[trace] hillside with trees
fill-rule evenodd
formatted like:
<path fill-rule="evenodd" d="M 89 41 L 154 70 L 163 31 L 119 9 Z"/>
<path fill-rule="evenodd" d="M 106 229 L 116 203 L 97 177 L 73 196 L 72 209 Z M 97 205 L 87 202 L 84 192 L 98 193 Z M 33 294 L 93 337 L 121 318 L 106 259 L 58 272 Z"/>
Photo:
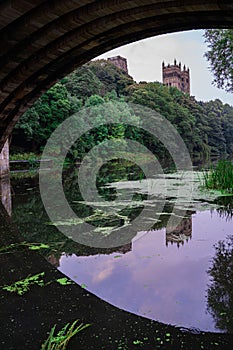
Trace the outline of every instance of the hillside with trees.
<path fill-rule="evenodd" d="M 76 70 L 56 84 L 37 100 L 33 106 L 21 117 L 15 128 L 11 143 L 11 152 L 30 152 L 41 153 L 46 141 L 59 124 L 68 117 L 82 108 L 94 106 L 93 118 L 98 118 L 104 103 L 114 101 L 131 102 L 148 107 L 158 112 L 170 121 L 179 132 L 187 146 L 193 160 L 198 162 L 210 159 L 233 157 L 233 107 L 218 100 L 206 102 L 197 102 L 194 97 L 185 94 L 173 87 L 168 87 L 158 82 L 149 83 L 143 82 L 137 83 L 129 75 L 106 60 L 95 60 L 84 65 Z M 123 115 L 134 119 L 139 117 L 134 116 L 125 103 L 121 108 L 115 108 L 114 113 L 117 125 L 109 126 L 104 125 L 82 136 L 77 142 L 69 156 L 81 159 L 86 152 L 106 138 L 128 138 L 139 141 L 163 159 L 166 151 L 159 141 L 144 131 L 142 121 L 138 120 L 138 127 L 130 127 L 124 124 Z M 80 120 L 80 123 L 85 123 L 85 120 Z"/>

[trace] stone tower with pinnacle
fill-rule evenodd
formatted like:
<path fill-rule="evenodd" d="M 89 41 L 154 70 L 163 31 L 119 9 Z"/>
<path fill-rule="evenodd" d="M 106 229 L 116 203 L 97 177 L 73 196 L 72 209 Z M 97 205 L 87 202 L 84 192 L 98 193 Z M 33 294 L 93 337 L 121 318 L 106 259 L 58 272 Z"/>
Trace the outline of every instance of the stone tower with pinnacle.
<path fill-rule="evenodd" d="M 185 65 L 184 65 L 182 70 L 180 62 L 178 65 L 175 58 L 173 65 L 168 64 L 166 67 L 164 62 L 163 61 L 162 66 L 163 84 L 167 86 L 174 87 L 178 88 L 181 91 L 190 95 L 190 71 L 188 67 L 187 70 Z"/>

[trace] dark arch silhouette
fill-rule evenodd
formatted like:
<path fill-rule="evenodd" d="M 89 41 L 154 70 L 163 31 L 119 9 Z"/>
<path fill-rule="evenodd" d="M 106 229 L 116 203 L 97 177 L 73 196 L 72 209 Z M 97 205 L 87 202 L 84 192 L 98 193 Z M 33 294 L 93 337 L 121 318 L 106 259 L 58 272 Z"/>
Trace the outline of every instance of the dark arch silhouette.
<path fill-rule="evenodd" d="M 184 1 L 160 0 L 100 0 L 96 1 L 88 0 L 2 0 L 0 6 L 0 33 L 1 41 L 0 76 L 0 150 L 20 116 L 38 97 L 60 78 L 73 70 L 78 66 L 97 56 L 109 50 L 131 42 L 156 35 L 178 31 L 205 28 L 233 28 L 233 3 L 228 0 L 188 0 Z"/>

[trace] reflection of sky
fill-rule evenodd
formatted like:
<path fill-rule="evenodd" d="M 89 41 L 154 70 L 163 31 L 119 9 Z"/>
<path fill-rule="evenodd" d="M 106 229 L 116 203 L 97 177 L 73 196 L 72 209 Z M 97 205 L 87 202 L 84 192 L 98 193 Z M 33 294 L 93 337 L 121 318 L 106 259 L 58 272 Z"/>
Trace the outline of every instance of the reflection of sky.
<path fill-rule="evenodd" d="M 193 221 L 192 239 L 179 248 L 175 245 L 165 246 L 165 230 L 153 231 L 137 237 L 133 240 L 132 250 L 126 254 L 115 253 L 110 255 L 99 255 L 87 257 L 63 256 L 60 262 L 60 270 L 80 284 L 84 283 L 91 292 L 114 305 L 140 315 L 163 322 L 182 326 L 199 328 L 203 330 L 215 330 L 213 321 L 210 315 L 206 313 L 206 295 L 208 279 L 207 270 L 210 264 L 210 260 L 214 253 L 213 244 L 231 234 L 232 222 L 226 222 L 214 213 L 206 212 L 194 214 Z"/>

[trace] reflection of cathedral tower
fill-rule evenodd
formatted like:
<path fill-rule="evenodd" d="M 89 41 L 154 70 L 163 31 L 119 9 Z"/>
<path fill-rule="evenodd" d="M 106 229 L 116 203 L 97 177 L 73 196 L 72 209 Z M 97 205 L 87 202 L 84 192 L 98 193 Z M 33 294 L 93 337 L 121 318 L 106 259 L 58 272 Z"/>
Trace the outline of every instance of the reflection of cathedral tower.
<path fill-rule="evenodd" d="M 124 254 L 125 254 L 131 251 L 132 249 L 132 242 L 129 243 L 117 248 L 116 251 L 117 252 Z"/>
<path fill-rule="evenodd" d="M 185 240 L 187 243 L 192 236 L 192 217 L 188 218 L 183 218 L 179 226 L 173 228 L 171 227 L 166 229 L 166 245 L 167 247 L 169 243 L 171 244 L 176 243 L 179 248 L 180 244 L 182 244 L 183 245 Z"/>
<path fill-rule="evenodd" d="M 163 84 L 171 87 L 175 87 L 181 91 L 185 93 L 190 94 L 190 74 L 189 67 L 187 70 L 185 64 L 182 71 L 181 64 L 181 63 L 177 64 L 176 60 L 174 60 L 174 65 L 167 64 L 169 65 L 165 66 L 164 61 L 162 64 Z"/>
<path fill-rule="evenodd" d="M 49 263 L 55 267 L 59 267 L 60 265 L 60 256 L 58 257 L 54 254 L 52 254 L 48 256 L 47 259 Z"/>

